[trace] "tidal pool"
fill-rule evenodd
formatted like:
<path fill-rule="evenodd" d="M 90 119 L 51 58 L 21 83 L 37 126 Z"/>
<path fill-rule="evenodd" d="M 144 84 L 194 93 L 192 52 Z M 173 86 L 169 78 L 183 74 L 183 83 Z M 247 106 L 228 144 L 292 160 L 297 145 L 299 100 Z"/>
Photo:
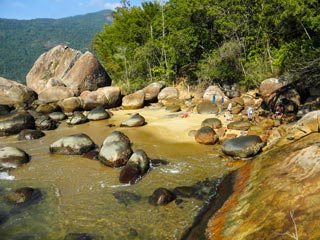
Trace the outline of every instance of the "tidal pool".
<path fill-rule="evenodd" d="M 180 239 L 186 229 L 191 226 L 195 217 L 208 199 L 186 198 L 179 204 L 172 202 L 165 206 L 153 206 L 148 203 L 148 198 L 154 190 L 160 187 L 171 189 L 180 186 L 190 186 L 207 179 L 212 181 L 233 170 L 235 166 L 229 166 L 228 161 L 221 152 L 220 145 L 206 146 L 197 143 L 187 134 L 190 130 L 199 128 L 202 120 L 210 116 L 191 115 L 183 119 L 178 116 L 170 116 L 162 110 L 145 110 L 141 113 L 146 119 L 147 125 L 137 128 L 119 128 L 120 123 L 130 115 L 133 111 L 116 111 L 111 119 L 88 123 L 71 127 L 67 126 L 64 121 L 55 131 L 47 131 L 45 137 L 36 140 L 26 141 L 17 141 L 17 136 L 0 138 L 0 147 L 9 146 L 16 146 L 27 152 L 32 158 L 29 163 L 10 171 L 8 175 L 2 173 L 0 183 L 0 210 L 9 215 L 8 219 L 0 225 L 0 233 L 1 239 L 16 239 L 24 237 L 28 239 L 63 239 L 69 233 L 87 233 L 92 235 L 97 239 Z M 151 159 L 166 159 L 170 164 L 154 168 L 149 172 L 135 185 L 121 185 L 118 180 L 120 169 L 113 169 L 105 166 L 100 162 L 76 156 L 55 155 L 49 153 L 49 145 L 61 137 L 76 133 L 84 133 L 91 137 L 96 144 L 100 146 L 106 136 L 116 130 L 124 132 L 131 140 L 133 149 L 143 149 Z M 10 214 L 11 207 L 6 202 L 4 197 L 9 190 L 26 186 L 41 189 L 44 194 L 44 199 L 39 203 L 31 206 L 18 213 Z M 117 191 L 128 191 L 139 195 L 142 199 L 126 204 L 120 203 L 112 194 Z M 109 127 L 112 123 L 116 127 Z"/>

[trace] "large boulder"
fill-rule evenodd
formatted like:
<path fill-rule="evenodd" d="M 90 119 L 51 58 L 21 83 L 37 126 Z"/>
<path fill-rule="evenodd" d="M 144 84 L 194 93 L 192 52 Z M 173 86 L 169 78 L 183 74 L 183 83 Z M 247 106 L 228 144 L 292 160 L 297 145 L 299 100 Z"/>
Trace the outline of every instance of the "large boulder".
<path fill-rule="evenodd" d="M 0 104 L 5 105 L 10 105 L 21 104 L 25 103 L 30 104 L 34 101 L 36 97 L 36 93 L 31 89 L 26 86 L 19 83 L 15 81 L 10 80 L 0 77 Z"/>
<path fill-rule="evenodd" d="M 43 53 L 36 61 L 26 78 L 27 86 L 29 87 L 39 94 L 41 92 L 46 88 L 63 84 L 72 90 L 77 97 L 83 90 L 95 90 L 100 87 L 106 86 L 111 84 L 111 79 L 100 64 L 95 56 L 89 52 L 83 54 L 79 51 L 70 48 L 66 46 L 58 45 L 47 52 Z M 55 83 L 47 83 L 50 81 Z M 54 81 L 49 79 L 54 79 Z"/>
<path fill-rule="evenodd" d="M 152 103 L 152 102 L 156 102 L 158 99 L 158 95 L 160 92 L 165 86 L 165 82 L 156 82 L 149 84 L 149 85 L 142 89 L 145 94 L 145 102 Z"/>
<path fill-rule="evenodd" d="M 110 108 L 115 107 L 119 104 L 121 95 L 121 90 L 119 87 L 115 87 L 109 86 L 110 87 L 106 87 L 100 88 L 95 91 L 85 91 L 81 93 L 80 97 L 83 103 L 83 109 L 86 110 L 91 110 L 99 106 L 103 106 L 105 108 Z"/>
<path fill-rule="evenodd" d="M 218 114 L 219 112 L 220 111 L 218 106 L 216 105 L 218 104 L 213 104 L 212 102 L 208 101 L 202 101 L 204 102 L 200 102 L 196 107 L 197 113 L 200 114 Z"/>
<path fill-rule="evenodd" d="M 80 110 L 82 107 L 82 102 L 80 97 L 71 97 L 62 100 L 58 102 L 58 104 L 65 113 L 71 113 L 75 111 Z"/>
<path fill-rule="evenodd" d="M 212 102 L 214 96 L 215 99 L 215 102 L 213 103 L 221 103 L 222 97 L 225 100 L 229 99 L 227 97 L 221 88 L 218 86 L 212 85 L 214 86 L 209 86 L 205 91 L 203 95 L 203 99 L 204 101 L 208 101 Z"/>
<path fill-rule="evenodd" d="M 91 139 L 90 137 L 85 134 L 81 133 L 82 134 L 76 134 L 63 137 L 60 139 L 51 144 L 49 148 L 51 154 L 52 153 L 58 154 L 73 155 L 80 155 L 90 151 L 91 150 L 95 148 L 95 144 Z"/>
<path fill-rule="evenodd" d="M 279 79 L 275 78 L 270 78 L 262 81 L 259 88 L 260 92 L 260 93 L 264 99 L 267 98 L 273 93 L 277 90 L 285 85 L 285 83 Z"/>
<path fill-rule="evenodd" d="M 222 144 L 222 151 L 226 154 L 233 157 L 238 158 L 246 158 L 254 156 L 259 153 L 264 145 L 264 143 L 259 136 L 251 135 L 247 136 L 242 136 L 235 138 L 227 140 Z"/>
<path fill-rule="evenodd" d="M 44 134 L 41 130 L 25 129 L 21 131 L 18 136 L 18 140 L 32 140 L 40 138 L 44 136 L 45 136 L 45 132 Z"/>
<path fill-rule="evenodd" d="M 7 115 L 4 116 L 0 118 L 0 136 L 6 136 L 16 134 L 20 132 L 21 130 L 26 129 L 34 129 L 35 127 L 35 120 L 29 113 L 23 112 L 25 113 L 14 113 Z"/>
<path fill-rule="evenodd" d="M 0 167 L 3 168 L 16 168 L 21 165 L 29 162 L 30 160 L 30 156 L 24 151 L 18 148 L 14 147 L 5 147 L 0 149 Z"/>
<path fill-rule="evenodd" d="M 47 103 L 52 102 L 56 102 L 63 99 L 70 98 L 74 96 L 74 93 L 70 88 L 62 86 L 52 86 L 54 87 L 46 88 L 42 91 L 39 93 L 38 98 L 41 101 Z"/>
<path fill-rule="evenodd" d="M 136 109 L 143 108 L 144 106 L 145 95 L 144 91 L 140 90 L 131 94 L 124 96 L 122 100 L 122 105 L 124 109 Z"/>
<path fill-rule="evenodd" d="M 161 102 L 166 105 L 167 102 L 172 102 L 172 100 L 176 100 L 179 99 L 179 90 L 177 88 L 173 87 L 167 87 L 163 89 L 162 89 L 158 95 L 158 100 Z"/>

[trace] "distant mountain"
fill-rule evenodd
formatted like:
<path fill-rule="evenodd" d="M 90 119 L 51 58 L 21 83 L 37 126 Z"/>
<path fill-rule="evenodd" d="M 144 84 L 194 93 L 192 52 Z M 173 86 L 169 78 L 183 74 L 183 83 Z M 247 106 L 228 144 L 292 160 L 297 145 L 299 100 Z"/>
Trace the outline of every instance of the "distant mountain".
<path fill-rule="evenodd" d="M 90 50 L 90 43 L 95 33 L 102 30 L 104 25 L 112 22 L 112 10 L 105 10 L 94 13 L 58 19 L 44 19 L 24 20 L 4 19 L 0 18 L 0 76 L 3 77 L 25 83 L 25 78 L 35 61 L 42 53 L 59 44 L 63 44 L 78 50 L 83 51 Z"/>

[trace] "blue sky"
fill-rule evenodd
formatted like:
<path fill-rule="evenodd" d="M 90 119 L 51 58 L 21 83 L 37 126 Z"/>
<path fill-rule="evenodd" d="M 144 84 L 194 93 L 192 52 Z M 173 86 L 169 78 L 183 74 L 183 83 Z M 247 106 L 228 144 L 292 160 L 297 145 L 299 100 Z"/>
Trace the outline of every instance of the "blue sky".
<path fill-rule="evenodd" d="M 115 9 L 119 4 L 120 0 L 0 0 L 0 18 L 19 19 L 51 18 L 59 18 L 83 14 L 94 12 L 106 9 Z M 144 2 L 148 0 L 130 0 L 131 6 L 140 6 L 141 2 Z"/>

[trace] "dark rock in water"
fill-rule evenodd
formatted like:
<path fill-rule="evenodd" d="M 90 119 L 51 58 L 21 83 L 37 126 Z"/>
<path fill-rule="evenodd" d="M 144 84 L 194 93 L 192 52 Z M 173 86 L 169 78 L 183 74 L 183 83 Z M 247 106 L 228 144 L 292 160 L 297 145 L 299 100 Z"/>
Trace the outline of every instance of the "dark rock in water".
<path fill-rule="evenodd" d="M 39 194 L 40 190 L 31 188 L 29 187 L 22 187 L 24 188 L 20 188 L 13 191 L 8 194 L 7 194 L 6 198 L 10 203 L 19 204 L 25 203 L 35 198 L 36 197 L 38 197 L 42 194 Z"/>
<path fill-rule="evenodd" d="M 29 187 L 23 187 L 17 189 L 10 192 L 6 195 L 6 199 L 8 203 L 13 205 L 13 207 L 10 211 L 11 214 L 14 214 L 19 213 L 25 209 L 30 206 L 38 203 L 43 199 L 43 195 L 40 189 L 36 189 Z"/>
<path fill-rule="evenodd" d="M 62 112 L 53 112 L 49 114 L 49 117 L 54 120 L 57 121 L 61 121 L 67 119 L 67 115 Z"/>
<path fill-rule="evenodd" d="M 234 121 L 236 122 L 232 122 L 227 125 L 228 130 L 229 129 L 238 130 L 247 131 L 252 125 L 253 124 L 249 121 Z"/>
<path fill-rule="evenodd" d="M 111 117 L 109 113 L 110 112 L 107 112 L 102 106 L 98 106 L 100 107 L 97 107 L 93 109 L 88 113 L 87 118 L 91 121 L 95 121 L 100 120 L 107 119 Z"/>
<path fill-rule="evenodd" d="M 150 166 L 153 167 L 158 167 L 163 165 L 167 165 L 170 163 L 166 160 L 160 159 L 150 159 Z"/>
<path fill-rule="evenodd" d="M 201 124 L 201 127 L 209 126 L 210 127 L 213 129 L 217 129 L 222 127 L 222 123 L 220 119 L 216 118 L 210 118 L 203 120 Z"/>
<path fill-rule="evenodd" d="M 147 155 L 142 149 L 137 149 L 139 150 L 135 150 L 133 154 L 131 156 L 127 163 L 127 165 L 133 165 L 138 166 L 139 170 L 140 170 L 141 174 L 145 174 L 149 169 L 150 168 L 150 164 L 149 159 Z"/>
<path fill-rule="evenodd" d="M 120 204 L 124 204 L 127 205 L 133 202 L 137 202 L 142 198 L 137 194 L 132 192 L 124 191 L 116 191 L 118 192 L 114 192 L 113 195 L 118 201 Z"/>
<path fill-rule="evenodd" d="M 208 101 L 204 101 L 204 102 L 199 103 L 196 108 L 198 113 L 201 114 L 217 114 L 219 113 L 219 109 L 217 105 L 216 104 L 212 104 L 212 103 Z"/>
<path fill-rule="evenodd" d="M 15 236 L 14 238 L 11 238 L 11 240 L 33 240 L 38 238 L 34 235 L 24 234 L 26 235 L 22 234 L 24 235 Z"/>
<path fill-rule="evenodd" d="M 135 184 L 142 176 L 142 174 L 140 168 L 136 165 L 126 165 L 125 167 L 121 169 L 119 179 L 120 183 L 129 184 Z"/>
<path fill-rule="evenodd" d="M 6 222 L 9 218 L 9 215 L 6 213 L 1 211 L 0 214 L 0 225 L 1 225 Z"/>
<path fill-rule="evenodd" d="M 129 118 L 129 119 L 125 121 L 120 124 L 121 127 L 137 127 L 142 126 L 146 124 L 145 119 L 145 118 L 138 113 L 137 113 L 133 115 Z"/>
<path fill-rule="evenodd" d="M 35 124 L 37 129 L 40 130 L 53 130 L 57 128 L 57 122 L 49 117 L 44 115 L 36 119 Z"/>
<path fill-rule="evenodd" d="M 71 125 L 75 125 L 82 124 L 88 122 L 88 118 L 81 112 L 76 111 L 71 118 L 66 121 L 67 123 Z"/>
<path fill-rule="evenodd" d="M 68 233 L 64 238 L 64 240 L 93 240 L 95 239 L 93 235 L 86 233 Z"/>
<path fill-rule="evenodd" d="M 264 143 L 259 136 L 254 135 L 251 135 L 247 136 L 241 136 L 233 139 L 227 140 L 222 144 L 222 150 L 224 153 L 233 157 L 240 158 L 246 158 L 251 157 L 259 153 L 264 145 Z"/>
<path fill-rule="evenodd" d="M 80 133 L 82 134 L 76 134 L 67 136 L 60 139 L 50 145 L 49 149 L 51 153 L 59 154 L 74 155 L 80 155 L 90 151 L 91 150 L 95 148 L 95 144 L 91 139 L 90 137 L 85 134 Z"/>
<path fill-rule="evenodd" d="M 15 147 L 5 147 L 0 149 L 0 167 L 7 168 L 16 168 L 21 165 L 29 162 L 30 161 L 30 157 L 27 153 L 20 149 Z"/>
<path fill-rule="evenodd" d="M 26 129 L 34 129 L 35 127 L 35 120 L 29 113 L 23 112 L 25 113 L 12 113 L 8 115 L 2 116 L 0 119 L 0 137 L 2 136 L 6 136 L 16 134 L 20 132 L 21 130 Z"/>
<path fill-rule="evenodd" d="M 176 195 L 175 197 L 174 193 L 167 189 L 163 188 L 158 188 L 153 192 L 152 196 L 149 197 L 149 203 L 153 205 L 166 205 L 175 200 L 176 199 Z"/>
<path fill-rule="evenodd" d="M 41 132 L 43 131 L 30 129 L 25 129 L 20 132 L 18 136 L 18 140 L 32 140 L 40 138 L 46 135 L 44 134 L 46 133 Z"/>
<path fill-rule="evenodd" d="M 177 196 L 189 198 L 194 197 L 196 196 L 196 192 L 199 190 L 195 187 L 191 186 L 183 186 L 179 187 L 176 187 L 173 191 L 173 193 Z"/>
<path fill-rule="evenodd" d="M 215 144 L 218 140 L 219 139 L 216 133 L 211 127 L 207 126 L 203 127 L 201 127 L 195 134 L 195 139 L 198 143 L 207 145 L 211 145 Z"/>
<path fill-rule="evenodd" d="M 99 151 L 95 150 L 93 150 L 88 152 L 82 155 L 84 156 L 82 157 L 87 158 L 93 160 L 99 160 Z"/>
<path fill-rule="evenodd" d="M 147 155 L 143 150 L 139 149 L 140 150 L 137 150 L 132 154 L 125 167 L 121 170 L 119 180 L 122 183 L 128 183 L 133 184 L 137 182 L 149 169 L 150 168 L 150 164 L 149 159 Z"/>

